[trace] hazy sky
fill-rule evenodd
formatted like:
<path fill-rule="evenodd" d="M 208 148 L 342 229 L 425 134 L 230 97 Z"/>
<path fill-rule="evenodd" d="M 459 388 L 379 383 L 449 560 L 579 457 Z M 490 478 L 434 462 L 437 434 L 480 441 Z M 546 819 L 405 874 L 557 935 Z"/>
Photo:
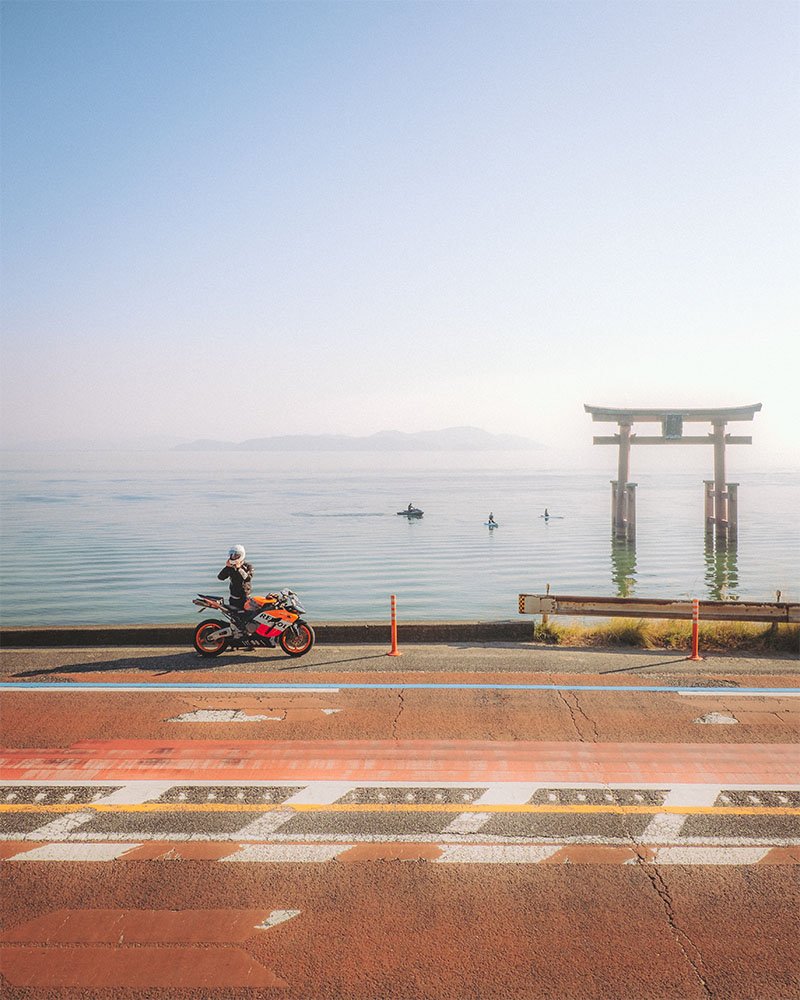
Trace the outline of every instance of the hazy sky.
<path fill-rule="evenodd" d="M 354 3 L 8 2 L 2 3 L 3 442 L 164 435 L 239 439 L 270 434 L 424 429 L 467 424 L 569 445 L 596 433 L 581 405 L 763 404 L 752 430 L 758 449 L 800 464 L 797 325 L 800 252 L 798 4 L 794 2 L 703 2 Z"/>

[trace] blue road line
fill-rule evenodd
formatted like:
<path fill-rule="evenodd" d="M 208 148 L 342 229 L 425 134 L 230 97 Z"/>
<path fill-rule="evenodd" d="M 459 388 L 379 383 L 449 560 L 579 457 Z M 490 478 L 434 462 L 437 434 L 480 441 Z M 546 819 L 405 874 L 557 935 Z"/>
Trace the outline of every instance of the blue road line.
<path fill-rule="evenodd" d="M 526 684 L 480 683 L 316 683 L 298 684 L 280 683 L 260 684 L 256 683 L 190 682 L 181 683 L 159 682 L 31 682 L 0 682 L 0 691 L 65 691 L 118 691 L 122 690 L 149 691 L 195 691 L 199 690 L 259 692 L 325 690 L 395 690 L 399 689 L 446 690 L 570 691 L 679 693 L 719 695 L 798 695 L 799 688 L 685 687 L 657 685 L 641 685 L 635 686 L 615 685 Z"/>

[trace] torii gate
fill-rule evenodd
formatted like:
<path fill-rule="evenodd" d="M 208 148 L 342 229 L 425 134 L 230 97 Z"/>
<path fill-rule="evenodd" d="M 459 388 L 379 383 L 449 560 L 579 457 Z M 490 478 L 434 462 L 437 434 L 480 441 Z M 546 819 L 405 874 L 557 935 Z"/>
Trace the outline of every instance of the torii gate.
<path fill-rule="evenodd" d="M 635 534 L 635 483 L 628 482 L 631 444 L 714 444 L 714 480 L 705 480 L 705 528 L 707 536 L 716 533 L 717 540 L 735 540 L 738 528 L 738 483 L 726 483 L 725 444 L 752 444 L 752 437 L 726 434 L 725 428 L 728 421 L 752 421 L 755 413 L 761 410 L 762 403 L 729 408 L 617 409 L 584 405 L 585 410 L 596 421 L 618 423 L 619 432 L 612 436 L 594 436 L 593 444 L 619 444 L 618 479 L 612 482 L 612 527 L 616 538 L 633 538 Z M 631 432 L 634 422 L 661 422 L 662 436 L 641 436 Z M 707 436 L 683 436 L 684 422 L 710 422 L 713 430 Z"/>

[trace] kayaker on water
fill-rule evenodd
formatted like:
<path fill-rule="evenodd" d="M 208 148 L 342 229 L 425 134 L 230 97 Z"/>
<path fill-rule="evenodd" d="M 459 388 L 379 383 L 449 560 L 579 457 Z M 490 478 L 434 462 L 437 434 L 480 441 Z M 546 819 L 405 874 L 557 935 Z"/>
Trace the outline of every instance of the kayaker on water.
<path fill-rule="evenodd" d="M 494 519 L 493 514 L 494 513 L 490 512 L 487 523 L 491 524 L 495 524 L 496 523 Z"/>

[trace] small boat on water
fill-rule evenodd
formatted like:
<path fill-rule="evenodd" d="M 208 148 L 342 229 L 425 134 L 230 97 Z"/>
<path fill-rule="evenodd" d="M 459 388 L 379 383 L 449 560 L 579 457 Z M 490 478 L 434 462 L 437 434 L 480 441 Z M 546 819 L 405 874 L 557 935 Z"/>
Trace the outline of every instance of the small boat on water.
<path fill-rule="evenodd" d="M 499 523 L 494 521 L 490 521 L 488 522 L 484 522 L 485 526 L 486 526 L 490 529 L 494 529 L 498 527 L 499 527 Z"/>
<path fill-rule="evenodd" d="M 398 516 L 404 516 L 410 518 L 421 518 L 424 513 L 421 509 L 411 506 L 410 505 L 407 509 L 396 512 Z"/>

